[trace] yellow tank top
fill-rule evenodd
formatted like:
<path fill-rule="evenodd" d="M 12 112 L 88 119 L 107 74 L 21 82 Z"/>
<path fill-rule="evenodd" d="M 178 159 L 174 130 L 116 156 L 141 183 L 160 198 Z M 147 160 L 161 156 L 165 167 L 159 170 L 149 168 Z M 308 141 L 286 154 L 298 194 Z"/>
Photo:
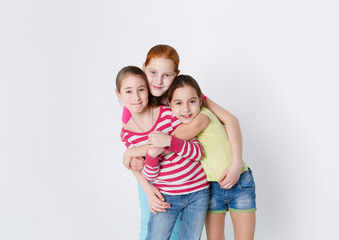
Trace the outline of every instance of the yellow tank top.
<path fill-rule="evenodd" d="M 230 144 L 224 127 L 217 118 L 211 111 L 206 108 L 201 108 L 200 114 L 205 114 L 209 117 L 210 121 L 209 125 L 200 133 L 197 137 L 203 148 L 204 154 L 201 160 L 201 163 L 207 176 L 208 181 L 218 181 L 220 177 L 224 171 L 232 162 L 232 153 Z M 247 165 L 243 161 L 241 173 L 247 170 Z"/>

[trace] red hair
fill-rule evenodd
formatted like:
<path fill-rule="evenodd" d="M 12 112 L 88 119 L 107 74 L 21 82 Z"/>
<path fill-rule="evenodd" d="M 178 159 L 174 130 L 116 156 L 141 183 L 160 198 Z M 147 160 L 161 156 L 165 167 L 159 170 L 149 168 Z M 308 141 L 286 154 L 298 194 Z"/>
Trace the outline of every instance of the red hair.
<path fill-rule="evenodd" d="M 161 45 L 157 45 L 151 48 L 147 54 L 145 65 L 146 66 L 148 65 L 152 58 L 159 58 L 161 57 L 172 60 L 172 61 L 174 64 L 175 69 L 174 69 L 177 74 L 178 74 L 179 68 L 178 70 L 180 60 L 179 56 L 176 50 L 172 47 L 168 45 L 159 44 Z"/>

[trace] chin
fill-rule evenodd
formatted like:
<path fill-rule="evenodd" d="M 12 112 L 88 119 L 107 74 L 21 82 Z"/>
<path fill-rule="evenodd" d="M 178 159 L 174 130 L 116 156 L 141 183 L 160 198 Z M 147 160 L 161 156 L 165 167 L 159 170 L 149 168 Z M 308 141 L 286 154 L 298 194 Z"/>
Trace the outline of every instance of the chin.
<path fill-rule="evenodd" d="M 133 111 L 137 113 L 142 112 L 143 111 L 145 107 L 137 107 L 139 108 L 134 108 Z"/>
<path fill-rule="evenodd" d="M 150 91 L 153 96 L 156 97 L 160 97 L 166 92 L 163 90 L 157 90 L 153 89 L 153 91 Z"/>

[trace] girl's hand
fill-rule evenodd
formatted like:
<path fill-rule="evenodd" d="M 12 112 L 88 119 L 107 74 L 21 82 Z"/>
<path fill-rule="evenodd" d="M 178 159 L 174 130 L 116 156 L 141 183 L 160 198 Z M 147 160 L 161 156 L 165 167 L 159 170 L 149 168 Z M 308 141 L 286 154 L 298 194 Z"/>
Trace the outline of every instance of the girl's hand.
<path fill-rule="evenodd" d="M 158 148 L 152 147 L 154 148 L 149 148 L 147 151 L 148 155 L 154 158 L 158 157 L 158 156 L 164 152 L 164 148 Z"/>
<path fill-rule="evenodd" d="M 218 181 L 222 189 L 229 189 L 233 187 L 238 181 L 240 176 L 242 165 L 242 163 L 238 164 L 239 163 L 232 163 L 224 172 L 221 176 Z"/>
<path fill-rule="evenodd" d="M 157 214 L 157 212 L 166 212 L 166 209 L 171 207 L 169 203 L 165 202 L 165 200 L 164 198 L 158 189 L 158 188 L 155 187 L 151 185 L 147 190 L 146 193 L 147 198 L 149 206 L 150 211 L 155 214 Z"/>
<path fill-rule="evenodd" d="M 158 132 L 154 131 L 155 132 L 151 132 L 148 136 L 148 148 L 155 148 L 153 147 L 161 148 L 170 147 L 171 143 L 172 136 L 171 138 L 171 136 L 167 134 L 162 132 Z"/>
<path fill-rule="evenodd" d="M 142 157 L 138 157 L 136 158 L 132 158 L 131 161 L 130 165 L 131 165 L 132 170 L 139 171 L 141 171 L 143 169 L 145 162 L 144 163 L 144 158 Z"/>

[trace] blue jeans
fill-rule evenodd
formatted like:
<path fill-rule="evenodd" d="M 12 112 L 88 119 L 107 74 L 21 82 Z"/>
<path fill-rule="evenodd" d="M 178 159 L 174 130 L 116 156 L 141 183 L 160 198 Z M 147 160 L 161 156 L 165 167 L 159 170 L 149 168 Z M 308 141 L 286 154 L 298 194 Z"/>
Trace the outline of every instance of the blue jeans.
<path fill-rule="evenodd" d="M 167 212 L 155 214 L 151 213 L 148 225 L 148 231 L 147 240 L 167 240 L 169 239 L 173 229 L 176 221 L 180 213 L 182 213 L 181 219 L 180 234 L 179 240 L 196 240 L 200 239 L 202 232 L 203 228 L 209 201 L 210 195 L 209 189 L 205 189 L 193 193 L 182 195 L 171 195 L 163 194 L 164 198 L 171 204 L 171 208 L 167 209 Z"/>
<path fill-rule="evenodd" d="M 151 213 L 149 209 L 147 198 L 146 194 L 138 182 L 139 205 L 140 203 L 141 219 L 140 230 L 139 239 L 141 240 L 145 240 L 147 235 L 147 228 L 149 220 L 150 215 Z M 181 223 L 180 218 L 180 215 L 176 221 L 176 222 L 171 235 L 170 240 L 179 240 L 180 227 Z"/>

